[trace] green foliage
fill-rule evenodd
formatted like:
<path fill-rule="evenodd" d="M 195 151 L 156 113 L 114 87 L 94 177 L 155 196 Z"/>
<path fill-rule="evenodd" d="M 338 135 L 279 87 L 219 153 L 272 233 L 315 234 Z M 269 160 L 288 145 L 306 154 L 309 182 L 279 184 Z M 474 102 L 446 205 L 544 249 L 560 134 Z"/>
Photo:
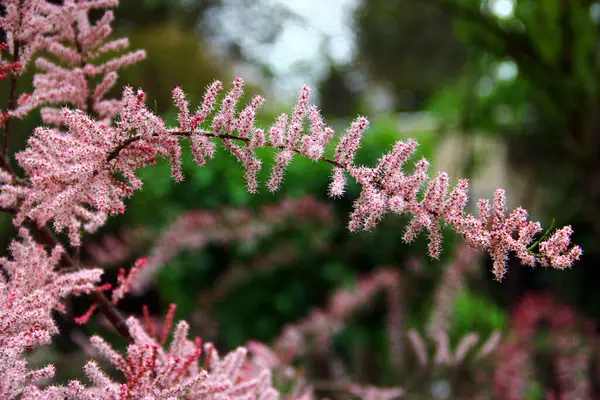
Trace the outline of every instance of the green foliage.
<path fill-rule="evenodd" d="M 507 316 L 505 311 L 503 310 L 490 299 L 477 292 L 469 291 L 464 291 L 454 301 L 452 318 L 450 323 L 451 329 L 451 337 L 456 341 L 465 334 L 469 332 L 476 332 L 485 338 L 496 330 L 504 331 L 507 326 Z"/>
<path fill-rule="evenodd" d="M 453 28 L 451 15 L 443 10 L 422 1 L 370 0 L 361 3 L 355 13 L 359 59 L 368 69 L 370 74 L 378 81 L 388 83 L 394 91 L 394 96 L 400 109 L 407 110 L 420 109 L 423 103 L 442 85 L 450 82 L 459 75 L 465 54 L 464 48 L 452 33 Z"/>
<path fill-rule="evenodd" d="M 221 2 L 218 0 L 188 1 L 173 0 L 143 0 L 139 1 L 123 1 L 116 10 L 116 24 L 118 28 L 131 30 L 134 31 L 138 29 L 162 23 L 166 20 L 170 20 L 189 29 L 193 29 L 208 9 Z"/>
<path fill-rule="evenodd" d="M 527 386 L 525 390 L 525 399 L 528 400 L 541 400 L 545 398 L 545 393 L 544 389 L 540 383 L 536 381 L 529 381 Z"/>
<path fill-rule="evenodd" d="M 455 344 L 462 336 L 470 332 L 476 332 L 483 338 L 487 338 L 493 331 L 497 330 L 504 331 L 507 327 L 508 318 L 505 311 L 488 298 L 479 293 L 471 291 L 463 291 L 454 301 L 452 317 L 450 323 L 450 335 Z"/>
<path fill-rule="evenodd" d="M 469 133 L 498 136 L 517 129 L 523 125 L 531 115 L 531 110 L 528 100 L 528 82 L 521 77 L 517 68 L 517 75 L 511 79 L 498 79 L 498 70 L 503 67 L 510 68 L 514 64 L 509 60 L 502 60 L 488 55 L 479 59 L 471 69 L 472 75 L 465 75 L 455 83 L 447 86 L 436 93 L 427 104 L 427 108 L 441 123 L 444 129 L 454 132 L 468 129 Z"/>

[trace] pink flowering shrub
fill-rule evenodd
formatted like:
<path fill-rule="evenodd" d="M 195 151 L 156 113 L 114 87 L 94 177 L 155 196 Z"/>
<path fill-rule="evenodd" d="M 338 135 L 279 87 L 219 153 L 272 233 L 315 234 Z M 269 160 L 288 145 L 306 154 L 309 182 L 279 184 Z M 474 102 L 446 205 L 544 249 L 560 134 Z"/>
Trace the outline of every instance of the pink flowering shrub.
<path fill-rule="evenodd" d="M 83 232 L 93 233 L 105 224 L 108 216 L 125 212 L 125 200 L 143 187 L 138 171 L 162 158 L 170 160 L 173 180 L 182 181 L 182 141 L 188 141 L 195 163 L 202 168 L 215 157 L 219 143 L 243 166 L 248 192 L 259 191 L 257 175 L 262 163 L 255 150 L 267 147 L 275 150 L 274 165 L 266 188 L 273 193 L 281 187 L 287 167 L 297 155 L 332 165 L 330 197 L 343 196 L 348 176 L 353 178 L 362 188 L 347 222 L 350 231 L 374 229 L 387 212 L 411 216 L 403 241 L 412 242 L 423 230 L 429 234 L 429 256 L 440 258 L 443 226 L 451 227 L 471 249 L 489 253 L 497 281 L 503 279 L 510 254 L 529 266 L 538 264 L 559 269 L 570 268 L 582 253 L 581 247 L 571 244 L 571 226 L 544 233 L 539 222 L 528 221 L 528 212 L 520 207 L 508 212 L 503 189 L 496 190 L 493 201 L 477 200 L 478 215 L 464 212 L 468 201 L 468 180 L 462 179 L 452 188 L 447 172 L 428 175 L 429 161 L 420 159 L 411 173 L 404 168 L 418 146 L 415 140 L 399 141 L 372 166 L 356 165 L 355 158 L 369 123 L 365 117 L 358 117 L 341 136 L 325 124 L 317 107 L 311 103 L 309 87 L 302 88 L 291 114 L 281 114 L 269 128 L 256 126 L 257 112 L 266 99 L 258 95 L 240 107 L 245 82 L 238 77 L 222 97 L 223 84 L 217 80 L 206 89 L 203 102 L 192 112 L 182 88 L 174 88 L 171 95 L 178 112 L 176 125 L 170 126 L 146 106 L 144 90 L 125 87 L 119 99 L 104 99 L 117 80 L 117 71 L 145 58 L 143 50 L 108 57 L 129 47 L 127 39 L 108 40 L 117 0 L 64 0 L 59 6 L 44 0 L 4 0 L 0 22 L 7 41 L 0 46 L 0 80 L 9 84 L 9 99 L 0 116 L 3 139 L 0 160 L 0 208 L 13 215 L 13 225 L 20 228 L 21 241 L 12 241 L 10 259 L 0 259 L 0 393 L 4 398 L 85 399 L 274 399 L 282 397 L 310 399 L 313 391 L 299 389 L 288 395 L 274 387 L 273 370 L 289 363 L 278 353 L 279 341 L 271 354 L 255 342 L 220 357 L 214 345 L 188 339 L 189 324 L 183 320 L 176 325 L 170 345 L 165 344 L 175 313 L 172 309 L 160 339 L 134 317 L 123 318 L 114 306 L 128 293 L 149 261 L 155 269 L 166 262 L 174 248 L 156 247 L 149 260 L 140 260 L 128 274 L 121 273 L 110 300 L 104 294 L 107 285 L 98 286 L 102 270 L 83 268 L 78 261 Z M 62 302 L 67 296 L 86 293 L 95 303 L 78 321 L 87 322 L 95 309 L 130 343 L 123 355 L 97 335 L 90 338 L 91 345 L 121 373 L 120 380 L 114 380 L 93 360 L 83 367 L 89 383 L 73 380 L 62 386 L 45 385 L 42 381 L 53 376 L 53 366 L 29 371 L 25 357 L 26 350 L 48 343 L 58 331 L 51 313 L 66 310 Z M 378 292 L 386 292 L 390 305 L 388 324 L 392 351 L 401 351 L 401 312 L 393 306 L 399 304 L 399 276 L 389 270 L 363 278 L 355 291 L 338 290 L 326 311 L 318 311 L 285 332 L 283 338 L 300 350 L 303 334 L 315 334 L 315 346 L 325 352 L 330 338 L 354 312 Z M 25 175 L 13 170 L 9 150 L 14 121 L 39 108 L 44 125 L 37 128 L 28 139 L 26 148 L 13 156 Z M 452 351 L 444 329 L 435 329 L 437 348 L 434 366 L 458 365 L 480 340 L 475 335 L 465 336 Z M 346 378 L 343 390 L 365 399 L 400 397 L 405 391 L 396 387 L 382 388 L 360 385 Z M 17 93 L 17 81 L 32 63 L 37 69 L 31 93 Z M 200 214 L 179 220 L 174 227 L 177 233 L 197 225 L 215 227 Z M 423 367 L 430 365 L 423 338 L 411 330 L 410 340 Z M 495 335 L 476 352 L 476 358 L 486 358 L 497 344 Z M 198 247 L 208 239 L 204 231 L 177 246 Z M 61 248 L 55 233 L 66 232 L 73 255 Z M 92 24 L 89 12 L 102 9 L 103 15 Z M 50 253 L 29 234 L 25 226 L 43 243 L 51 248 Z M 577 361 L 568 360 L 561 364 L 561 372 Z M 326 156 L 334 139 L 337 143 L 331 157 Z M 171 241 L 174 232 L 166 232 L 164 241 Z M 243 229 L 239 235 L 257 234 Z M 448 310 L 440 310 L 441 319 Z"/>

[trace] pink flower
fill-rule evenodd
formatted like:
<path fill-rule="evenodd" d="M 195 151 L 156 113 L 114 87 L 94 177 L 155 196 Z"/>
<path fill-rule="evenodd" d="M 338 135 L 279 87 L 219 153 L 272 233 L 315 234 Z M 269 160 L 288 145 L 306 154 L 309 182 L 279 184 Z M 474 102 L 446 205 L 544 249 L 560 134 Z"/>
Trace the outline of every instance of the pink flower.
<path fill-rule="evenodd" d="M 53 376 L 55 368 L 51 365 L 36 371 L 29 371 L 23 355 L 25 350 L 50 342 L 51 336 L 59 332 L 52 317 L 52 310 L 63 310 L 62 300 L 69 296 L 92 292 L 102 273 L 101 269 L 89 269 L 68 273 L 61 273 L 54 271 L 63 253 L 62 247 L 55 247 L 50 254 L 40 245 L 36 243 L 25 229 L 20 229 L 21 241 L 12 241 L 10 248 L 12 259 L 0 258 L 0 264 L 6 275 L 0 273 L 0 392 L 9 399 L 18 397 L 22 391 L 34 390 L 37 381 Z"/>
<path fill-rule="evenodd" d="M 119 102 L 114 100 L 103 100 L 104 95 L 115 85 L 118 70 L 136 63 L 145 58 L 145 51 L 136 51 L 111 58 L 99 64 L 93 64 L 96 60 L 108 53 L 125 50 L 128 46 L 127 38 L 105 41 L 112 32 L 111 24 L 114 18 L 114 13 L 108 9 L 94 25 L 89 23 L 88 13 L 92 9 L 110 8 L 118 5 L 118 1 L 81 1 L 67 0 L 63 6 L 53 5 L 43 0 L 28 0 L 18 7 L 16 1 L 9 1 L 7 16 L 0 19 L 7 32 L 10 53 L 19 55 L 19 73 L 23 72 L 29 61 L 36 52 L 43 49 L 59 60 L 60 64 L 39 56 L 35 63 L 40 72 L 35 75 L 33 83 L 34 91 L 20 102 L 15 110 L 7 110 L 10 116 L 22 118 L 32 110 L 43 105 L 53 106 L 70 104 L 89 113 L 93 113 L 106 123 L 117 114 Z M 42 117 L 45 123 L 57 125 L 65 124 L 58 108 L 46 107 L 42 111 Z M 92 85 L 98 75 L 102 75 L 102 79 L 94 88 Z"/>

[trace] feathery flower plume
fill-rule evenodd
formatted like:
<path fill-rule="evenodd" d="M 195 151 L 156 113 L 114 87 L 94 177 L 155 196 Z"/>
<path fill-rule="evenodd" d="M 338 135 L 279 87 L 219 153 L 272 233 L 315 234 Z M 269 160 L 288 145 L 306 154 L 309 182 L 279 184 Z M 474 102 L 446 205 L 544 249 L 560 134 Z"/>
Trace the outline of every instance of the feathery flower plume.
<path fill-rule="evenodd" d="M 102 272 L 99 268 L 68 273 L 57 273 L 55 269 L 63 253 L 62 247 L 55 247 L 49 254 L 42 245 L 37 244 L 24 228 L 18 232 L 22 241 L 13 241 L 10 246 L 11 259 L 0 258 L 0 265 L 4 273 L 0 275 L 0 393 L 7 399 L 17 398 L 20 394 L 34 390 L 37 381 L 53 376 L 55 368 L 51 365 L 39 370 L 29 371 L 23 353 L 28 349 L 50 342 L 51 335 L 57 334 L 58 330 L 52 317 L 52 310 L 63 310 L 62 300 L 71 295 L 93 292 Z"/>
<path fill-rule="evenodd" d="M 30 183 L 23 185 L 5 185 L 0 196 L 0 205 L 13 206 L 21 199 L 19 211 L 13 221 L 20 226 L 27 217 L 41 225 L 53 220 L 55 229 L 59 231 L 68 230 L 71 245 L 80 246 L 80 232 L 82 228 L 89 232 L 93 232 L 104 223 L 108 214 L 122 213 L 125 208 L 123 200 L 143 184 L 134 173 L 140 167 L 154 162 L 159 155 L 172 159 L 173 177 L 177 180 L 183 179 L 180 168 L 181 149 L 177 138 L 167 134 L 164 123 L 143 106 L 143 92 L 134 93 L 131 88 L 125 88 L 122 98 L 119 124 L 115 128 L 96 122 L 78 110 L 63 110 L 64 122 L 69 129 L 68 133 L 49 128 L 38 128 L 28 142 L 30 147 L 16 155 L 17 159 L 30 177 Z M 112 151 L 128 139 L 130 130 L 138 133 L 137 140 L 119 152 L 120 157 L 109 158 Z M 117 179 L 117 174 L 122 174 L 126 181 Z"/>
<path fill-rule="evenodd" d="M 117 81 L 117 70 L 136 63 L 145 58 L 145 52 L 140 50 L 120 55 L 99 63 L 95 63 L 102 55 L 122 51 L 128 47 L 128 39 L 122 38 L 106 42 L 112 31 L 113 11 L 107 9 L 101 18 L 92 25 L 89 16 L 90 10 L 110 8 L 119 5 L 117 0 L 106 1 L 92 0 L 80 1 L 66 0 L 62 6 L 52 4 L 42 0 L 38 1 L 27 0 L 24 5 L 11 7 L 7 17 L 11 22 L 8 32 L 11 53 L 18 56 L 21 65 L 25 65 L 37 50 L 45 50 L 58 60 L 58 63 L 41 56 L 34 62 L 39 72 L 34 76 L 32 93 L 21 96 L 15 109 L 7 110 L 11 117 L 22 118 L 32 110 L 43 105 L 49 105 L 41 110 L 42 119 L 46 124 L 65 125 L 64 116 L 56 106 L 69 104 L 97 117 L 105 123 L 109 123 L 116 114 L 120 105 L 118 100 L 104 100 L 103 98 Z"/>

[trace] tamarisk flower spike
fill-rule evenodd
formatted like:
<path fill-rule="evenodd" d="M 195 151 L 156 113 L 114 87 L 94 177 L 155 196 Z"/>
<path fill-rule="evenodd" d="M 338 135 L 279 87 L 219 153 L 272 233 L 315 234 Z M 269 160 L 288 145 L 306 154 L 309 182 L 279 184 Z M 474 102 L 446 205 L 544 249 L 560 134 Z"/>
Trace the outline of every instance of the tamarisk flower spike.
<path fill-rule="evenodd" d="M 201 167 L 214 155 L 217 138 L 244 167 L 248 190 L 255 193 L 258 189 L 257 173 L 262 165 L 255 151 L 259 147 L 273 147 L 278 149 L 267 189 L 274 191 L 280 186 L 285 169 L 296 153 L 334 165 L 334 169 L 329 191 L 331 196 L 343 195 L 347 173 L 363 188 L 349 219 L 348 228 L 352 231 L 374 229 L 387 212 L 413 216 L 402 239 L 411 243 L 423 230 L 428 232 L 430 257 L 438 259 L 441 253 L 441 227 L 450 226 L 472 249 L 486 251 L 494 259 L 493 273 L 499 281 L 505 275 L 508 256 L 515 255 L 526 265 L 539 264 L 561 269 L 569 268 L 583 253 L 579 246 L 570 246 L 571 227 L 562 228 L 538 244 L 537 254 L 531 247 L 542 228 L 538 222 L 528 221 L 528 212 L 519 206 L 507 214 L 505 192 L 501 189 L 496 190 L 492 206 L 485 198 L 477 201 L 479 215 L 466 214 L 464 209 L 468 201 L 468 180 L 460 179 L 452 189 L 450 176 L 442 171 L 429 179 L 429 162 L 424 158 L 416 162 L 413 173 L 404 172 L 404 166 L 419 145 L 414 140 L 400 141 L 372 167 L 355 165 L 354 158 L 368 125 L 366 117 L 358 117 L 340 139 L 332 159 L 324 157 L 325 147 L 334 135 L 333 129 L 325 126 L 316 107 L 310 104 L 310 91 L 307 86 L 302 89 L 290 118 L 282 113 L 268 132 L 255 126 L 256 114 L 264 99 L 258 95 L 240 112 L 235 111 L 243 93 L 244 83 L 238 76 L 218 108 L 209 126 L 207 120 L 217 103 L 217 95 L 223 84 L 215 82 L 206 89 L 203 103 L 193 116 L 181 88 L 173 89 L 173 99 L 178 110 L 178 126 L 170 127 L 144 105 L 145 93 L 128 87 L 124 89 L 117 123 L 113 127 L 92 119 L 80 111 L 62 110 L 67 132 L 38 127 L 25 150 L 17 155 L 17 159 L 32 180 L 29 185 L 5 183 L 0 192 L 0 206 L 20 208 L 15 221 L 19 225 L 27 217 L 41 224 L 53 220 L 56 230 L 68 229 L 71 245 L 79 246 L 79 230 L 93 231 L 103 224 L 107 215 L 124 212 L 123 200 L 143 185 L 135 171 L 161 157 L 170 158 L 174 180 L 182 180 L 180 138 L 190 139 L 195 160 Z M 308 117 L 311 132 L 303 132 L 303 120 Z"/>
<path fill-rule="evenodd" d="M 145 58 L 145 52 L 141 50 L 130 52 L 106 59 L 106 54 L 125 50 L 130 45 L 127 38 L 107 40 L 111 33 L 114 14 L 112 10 L 106 10 L 100 19 L 93 24 L 90 23 L 88 13 L 93 9 L 104 9 L 118 5 L 118 0 L 103 0 L 87 1 L 65 0 L 62 6 L 55 5 L 43 0 L 26 0 L 23 5 L 18 6 L 14 0 L 7 7 L 7 16 L 0 19 L 7 32 L 9 51 L 18 58 L 21 74 L 35 52 L 45 49 L 56 61 L 40 56 L 34 61 L 38 71 L 33 80 L 33 92 L 20 96 L 16 109 L 8 110 L 10 117 L 23 118 L 31 111 L 40 106 L 47 106 L 41 109 L 42 120 L 47 124 L 64 125 L 63 115 L 56 106 L 69 104 L 85 111 L 97 115 L 107 125 L 117 113 L 120 102 L 114 99 L 104 99 L 105 94 L 116 84 L 118 70 L 136 63 Z M 93 87 L 97 77 L 101 77 L 100 81 Z"/>
<path fill-rule="evenodd" d="M 29 392 L 36 389 L 37 381 L 54 376 L 54 367 L 50 365 L 38 370 L 28 370 L 24 354 L 27 349 L 40 345 L 50 343 L 51 337 L 59 332 L 52 316 L 53 310 L 64 311 L 62 300 L 71 295 L 76 295 L 93 291 L 103 271 L 99 269 L 90 269 L 67 273 L 58 273 L 55 269 L 63 253 L 63 249 L 57 245 L 49 254 L 42 245 L 37 244 L 26 229 L 22 228 L 18 231 L 22 241 L 13 241 L 10 246 L 11 258 L 0 258 L 0 265 L 3 272 L 0 276 L 0 391 L 3 399 L 21 398 L 22 393 L 26 399 Z"/>
<path fill-rule="evenodd" d="M 96 122 L 79 110 L 62 109 L 64 120 L 69 129 L 68 134 L 52 128 L 37 128 L 28 141 L 29 147 L 15 156 L 30 177 L 30 185 L 3 185 L 0 201 L 4 206 L 15 205 L 18 199 L 22 199 L 14 223 L 20 226 L 28 217 L 41 225 L 53 220 L 55 229 L 59 231 L 68 230 L 71 245 L 79 246 L 81 227 L 90 233 L 103 225 L 108 214 L 122 213 L 125 209 L 123 200 L 143 185 L 134 172 L 142 166 L 154 163 L 158 156 L 169 157 L 172 161 L 174 180 L 183 180 L 180 167 L 181 149 L 177 137 L 167 134 L 164 123 L 142 105 L 143 92 L 134 93 L 132 88 L 125 88 L 122 98 L 119 124 L 115 127 Z M 107 155 L 117 146 L 128 138 L 128 131 L 136 131 L 140 139 L 121 151 L 121 157 L 107 162 Z M 117 179 L 120 173 L 126 180 Z"/>

